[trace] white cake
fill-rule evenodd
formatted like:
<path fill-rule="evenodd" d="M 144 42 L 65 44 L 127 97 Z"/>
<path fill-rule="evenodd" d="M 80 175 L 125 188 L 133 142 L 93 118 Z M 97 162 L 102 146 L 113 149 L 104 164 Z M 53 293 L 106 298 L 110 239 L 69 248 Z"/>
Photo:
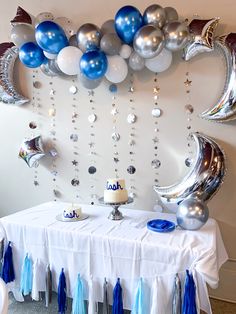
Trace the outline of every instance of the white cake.
<path fill-rule="evenodd" d="M 62 217 L 63 220 L 66 221 L 77 220 L 81 218 L 82 212 L 81 207 L 72 205 L 72 206 L 67 208 L 63 210 Z"/>
<path fill-rule="evenodd" d="M 107 203 L 119 203 L 126 202 L 128 199 L 128 193 L 125 187 L 125 180 L 123 179 L 118 179 L 110 178 L 112 179 L 107 179 L 107 183 L 104 192 L 104 202 Z"/>

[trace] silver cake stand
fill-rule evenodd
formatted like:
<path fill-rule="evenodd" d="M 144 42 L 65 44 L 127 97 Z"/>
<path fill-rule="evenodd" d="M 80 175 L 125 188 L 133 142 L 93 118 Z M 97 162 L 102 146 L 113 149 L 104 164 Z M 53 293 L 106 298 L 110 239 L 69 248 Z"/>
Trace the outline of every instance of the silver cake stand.
<path fill-rule="evenodd" d="M 113 209 L 110 214 L 109 213 L 108 219 L 115 220 L 120 220 L 124 218 L 122 213 L 120 212 L 118 208 L 122 205 L 129 204 L 133 202 L 133 198 L 129 197 L 128 196 L 128 200 L 125 202 L 114 203 L 108 202 L 104 202 L 104 197 L 100 197 L 102 198 L 99 198 L 99 202 L 104 205 L 108 205 L 112 207 Z"/>

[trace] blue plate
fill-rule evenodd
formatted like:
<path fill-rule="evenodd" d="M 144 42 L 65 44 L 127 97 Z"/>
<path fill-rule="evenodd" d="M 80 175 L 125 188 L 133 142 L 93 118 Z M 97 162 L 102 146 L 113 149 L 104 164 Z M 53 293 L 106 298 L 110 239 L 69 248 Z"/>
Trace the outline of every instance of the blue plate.
<path fill-rule="evenodd" d="M 160 233 L 166 232 L 170 232 L 174 230 L 175 230 L 176 227 L 174 223 L 170 221 L 161 219 L 155 219 L 157 220 L 152 220 L 147 222 L 147 228 L 150 230 L 157 232 L 162 232 Z"/>

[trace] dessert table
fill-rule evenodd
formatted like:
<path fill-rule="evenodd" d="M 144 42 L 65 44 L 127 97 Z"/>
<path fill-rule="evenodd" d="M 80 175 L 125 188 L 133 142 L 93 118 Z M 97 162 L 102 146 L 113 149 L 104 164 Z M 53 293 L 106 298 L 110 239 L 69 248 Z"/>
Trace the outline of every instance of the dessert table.
<path fill-rule="evenodd" d="M 41 280 L 38 284 L 38 290 L 45 290 L 45 275 L 46 265 L 50 264 L 52 271 L 53 287 L 56 292 L 60 271 L 63 266 L 66 275 L 68 296 L 72 296 L 78 272 L 86 283 L 92 279 L 94 287 L 94 293 L 95 301 L 103 301 L 103 285 L 105 276 L 110 284 L 109 299 L 112 304 L 112 290 L 118 277 L 120 278 L 124 297 L 124 308 L 131 309 L 138 280 L 142 277 L 145 284 L 146 293 L 149 297 L 149 306 L 151 306 L 152 294 L 157 293 L 161 308 L 165 309 L 164 314 L 171 313 L 172 295 L 175 274 L 179 273 L 183 284 L 186 268 L 192 272 L 195 280 L 197 291 L 197 301 L 202 309 L 208 313 L 211 311 L 207 289 L 207 283 L 213 288 L 217 288 L 219 268 L 227 260 L 227 256 L 218 226 L 215 220 L 209 219 L 205 226 L 199 231 L 187 231 L 177 228 L 171 233 L 158 233 L 151 231 L 146 228 L 147 221 L 158 218 L 165 219 L 175 222 L 175 215 L 169 214 L 121 208 L 125 219 L 118 221 L 106 219 L 112 208 L 95 205 L 81 205 L 84 213 L 89 214 L 89 218 L 81 221 L 73 222 L 59 222 L 55 217 L 71 204 L 55 202 L 49 202 L 13 214 L 0 219 L 0 235 L 13 243 L 13 260 L 16 278 L 14 282 L 9 284 L 9 289 L 15 292 L 16 298 L 20 283 L 20 273 L 24 257 L 27 252 L 32 259 L 41 269 Z M 155 278 L 158 278 L 158 291 L 153 291 L 152 286 Z"/>

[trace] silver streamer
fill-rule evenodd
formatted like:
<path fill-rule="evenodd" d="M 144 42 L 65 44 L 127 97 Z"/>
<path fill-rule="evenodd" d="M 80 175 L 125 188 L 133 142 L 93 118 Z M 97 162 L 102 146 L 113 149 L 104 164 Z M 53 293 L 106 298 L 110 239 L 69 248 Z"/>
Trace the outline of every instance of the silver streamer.
<path fill-rule="evenodd" d="M 172 305 L 172 314 L 181 314 L 182 312 L 182 305 L 181 288 L 181 282 L 178 274 L 175 275 L 174 284 L 173 294 Z"/>

